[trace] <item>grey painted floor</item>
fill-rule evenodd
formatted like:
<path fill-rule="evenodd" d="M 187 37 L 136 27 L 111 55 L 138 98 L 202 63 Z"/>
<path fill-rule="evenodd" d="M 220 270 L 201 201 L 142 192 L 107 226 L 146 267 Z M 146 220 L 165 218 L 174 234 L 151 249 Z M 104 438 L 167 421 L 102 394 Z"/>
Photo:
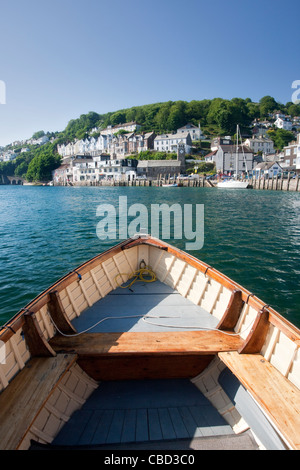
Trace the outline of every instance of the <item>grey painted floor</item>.
<path fill-rule="evenodd" d="M 151 283 L 145 283 L 139 282 L 133 285 L 131 289 L 127 289 L 117 288 L 84 312 L 72 322 L 77 331 L 82 331 L 92 326 L 101 321 L 91 332 L 121 332 L 125 331 L 140 332 L 173 331 L 195 330 L 201 328 L 215 328 L 219 321 L 203 309 L 182 296 L 175 290 L 159 281 Z M 134 316 L 131 318 L 125 318 L 129 316 Z"/>
<path fill-rule="evenodd" d="M 53 445 L 73 446 L 90 445 L 118 445 L 138 443 L 147 443 L 172 440 L 173 441 L 183 440 L 188 441 L 202 437 L 228 436 L 233 434 L 232 429 L 203 395 L 188 379 L 172 379 L 168 380 L 143 380 L 102 382 L 83 407 L 74 414 L 55 439 Z"/>

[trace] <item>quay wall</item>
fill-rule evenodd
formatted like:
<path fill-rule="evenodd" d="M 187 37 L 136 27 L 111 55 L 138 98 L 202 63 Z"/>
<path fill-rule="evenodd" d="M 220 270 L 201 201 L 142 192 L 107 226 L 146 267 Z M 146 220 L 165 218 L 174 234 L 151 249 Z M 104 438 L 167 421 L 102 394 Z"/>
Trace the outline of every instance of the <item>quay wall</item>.
<path fill-rule="evenodd" d="M 300 192 L 300 175 L 298 175 L 294 178 L 290 175 L 286 178 L 280 178 L 276 177 L 270 178 L 266 178 L 262 177 L 258 178 L 249 178 L 249 184 L 253 189 L 262 190 L 290 191 L 295 192 Z M 82 181 L 82 182 L 73 183 L 70 185 L 83 186 L 149 186 L 158 187 L 164 184 L 170 184 L 174 183 L 174 179 L 172 180 L 168 178 L 160 178 L 156 179 L 140 179 L 131 181 L 107 180 L 108 181 L 103 180 L 99 182 Z M 216 187 L 216 181 L 211 181 L 201 177 L 198 179 L 191 179 L 193 178 L 186 179 L 176 178 L 176 183 L 183 187 Z"/>
<path fill-rule="evenodd" d="M 280 178 L 276 177 L 270 178 L 262 178 L 264 177 L 256 178 L 254 177 L 250 182 L 250 183 L 254 189 L 267 190 L 285 191 L 289 191 L 300 192 L 300 175 L 296 175 L 293 179 L 290 175 L 286 178 Z"/>

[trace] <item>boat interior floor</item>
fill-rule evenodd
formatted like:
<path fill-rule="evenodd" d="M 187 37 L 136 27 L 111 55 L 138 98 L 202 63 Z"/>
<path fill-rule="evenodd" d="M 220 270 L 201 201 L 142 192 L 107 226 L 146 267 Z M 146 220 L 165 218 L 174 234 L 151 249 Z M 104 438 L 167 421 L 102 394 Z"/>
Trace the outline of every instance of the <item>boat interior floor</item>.
<path fill-rule="evenodd" d="M 94 333 L 99 332 L 150 332 L 195 330 L 203 328 L 214 328 L 218 325 L 218 320 L 201 307 L 194 304 L 169 286 L 157 280 L 151 283 L 137 282 L 130 288 L 123 288 L 119 287 L 97 302 L 78 317 L 72 321 L 73 326 L 80 332 L 96 324 L 96 326 L 89 331 Z"/>
<path fill-rule="evenodd" d="M 153 380 L 134 380 L 102 382 L 79 411 L 76 411 L 57 436 L 50 447 L 55 448 L 85 448 L 138 449 L 200 449 L 204 448 L 221 449 L 241 448 L 256 449 L 257 447 L 252 437 L 247 434 L 239 436 L 234 434 L 232 429 L 229 425 L 192 382 L 187 379 L 157 379 Z"/>

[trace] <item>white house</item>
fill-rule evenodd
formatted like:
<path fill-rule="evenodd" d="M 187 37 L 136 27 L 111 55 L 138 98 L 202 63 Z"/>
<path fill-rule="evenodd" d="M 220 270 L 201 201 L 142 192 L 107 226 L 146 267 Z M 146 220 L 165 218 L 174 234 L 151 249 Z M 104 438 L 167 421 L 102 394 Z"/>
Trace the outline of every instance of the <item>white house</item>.
<path fill-rule="evenodd" d="M 0 160 L 6 162 L 14 160 L 18 155 L 19 154 L 17 154 L 13 152 L 15 151 L 9 150 L 1 154 L 0 156 Z"/>
<path fill-rule="evenodd" d="M 274 123 L 276 127 L 282 129 L 290 131 L 292 130 L 292 126 L 293 126 L 292 122 L 288 119 L 284 117 L 278 117 Z"/>
<path fill-rule="evenodd" d="M 247 146 L 256 154 L 259 152 L 262 152 L 262 154 L 273 154 L 274 152 L 274 143 L 272 140 L 262 136 L 256 137 L 253 136 L 251 139 L 246 139 L 244 143 Z"/>
<path fill-rule="evenodd" d="M 282 169 L 281 165 L 277 162 L 262 162 L 258 164 L 253 168 L 253 175 L 257 178 L 261 176 L 267 177 L 270 178 L 278 176 L 282 174 Z"/>
<path fill-rule="evenodd" d="M 114 178 L 116 180 L 127 179 L 134 179 L 136 175 L 136 171 L 137 161 L 128 159 L 113 160 L 109 159 L 104 159 L 100 156 L 96 157 L 78 157 L 73 160 L 70 166 L 72 170 L 72 179 L 73 183 L 88 182 L 93 183 L 98 182 L 102 179 Z"/>
<path fill-rule="evenodd" d="M 176 153 L 177 151 L 179 142 L 183 142 L 185 146 L 185 153 L 188 154 L 190 153 L 192 145 L 192 141 L 189 131 L 177 133 L 171 134 L 165 134 L 156 136 L 154 140 L 154 150 L 162 152 L 172 152 Z"/>
<path fill-rule="evenodd" d="M 190 123 L 189 123 L 184 126 L 178 129 L 177 130 L 177 134 L 189 132 L 191 137 L 192 141 L 196 140 L 200 140 L 204 138 L 204 136 L 201 130 L 200 124 L 200 122 L 198 127 Z"/>

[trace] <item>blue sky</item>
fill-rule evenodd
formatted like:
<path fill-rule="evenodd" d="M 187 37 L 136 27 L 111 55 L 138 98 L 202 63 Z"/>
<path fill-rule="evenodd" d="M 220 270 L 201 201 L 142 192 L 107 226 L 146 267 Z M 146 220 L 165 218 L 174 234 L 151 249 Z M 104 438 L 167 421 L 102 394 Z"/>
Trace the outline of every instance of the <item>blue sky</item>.
<path fill-rule="evenodd" d="M 300 0 L 184 0 L 67 0 L 0 0 L 0 79 L 6 83 L 6 104 L 0 104 L 0 145 L 5 145 L 14 140 L 29 138 L 36 131 L 62 131 L 70 120 L 90 111 L 101 113 L 146 104 L 171 100 L 198 100 L 217 97 L 230 99 L 234 97 L 250 98 L 255 102 L 267 94 L 284 103 L 291 101 L 291 83 L 300 78 L 299 50 L 300 38 L 299 18 Z"/>

